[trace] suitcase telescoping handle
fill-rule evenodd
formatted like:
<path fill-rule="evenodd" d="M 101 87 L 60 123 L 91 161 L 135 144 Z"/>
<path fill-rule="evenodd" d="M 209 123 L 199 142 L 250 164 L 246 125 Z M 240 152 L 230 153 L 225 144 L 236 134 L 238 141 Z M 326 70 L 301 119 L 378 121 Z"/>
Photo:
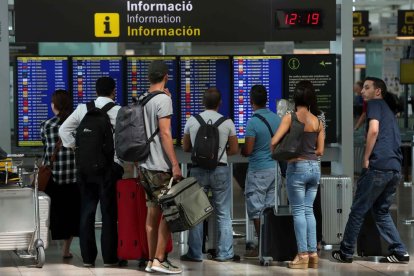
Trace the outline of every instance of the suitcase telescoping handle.
<path fill-rule="evenodd" d="M 275 214 L 278 214 L 279 212 L 279 202 L 280 198 L 279 185 L 279 162 L 277 161 L 275 161 L 276 167 L 275 184 L 275 203 L 274 210 Z"/>

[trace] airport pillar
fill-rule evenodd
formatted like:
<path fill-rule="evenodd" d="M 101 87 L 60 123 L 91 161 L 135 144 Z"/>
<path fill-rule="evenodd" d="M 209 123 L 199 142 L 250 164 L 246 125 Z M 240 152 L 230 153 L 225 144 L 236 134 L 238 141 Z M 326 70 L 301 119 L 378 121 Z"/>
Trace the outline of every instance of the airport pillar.
<path fill-rule="evenodd" d="M 353 57 L 352 20 L 352 1 L 346 0 L 337 0 L 337 5 L 340 5 L 340 11 L 338 15 L 340 16 L 340 34 L 337 35 L 336 41 L 331 41 L 330 46 L 330 52 L 341 56 L 338 69 L 338 76 L 340 73 L 337 96 L 339 108 L 338 114 L 339 122 L 339 140 L 340 148 L 338 161 L 333 161 L 331 166 L 332 174 L 337 175 L 346 175 L 353 178 L 354 172 L 354 164 L 353 147 L 354 141 L 352 133 L 353 133 L 353 114 L 352 110 L 353 102 L 353 94 L 352 89 L 354 80 L 353 79 Z"/>
<path fill-rule="evenodd" d="M 0 117 L 2 128 L 0 132 L 0 147 L 10 154 L 11 150 L 11 142 L 10 119 L 10 81 L 9 58 L 9 32 L 8 28 L 9 24 L 8 19 L 8 1 L 0 1 Z"/>

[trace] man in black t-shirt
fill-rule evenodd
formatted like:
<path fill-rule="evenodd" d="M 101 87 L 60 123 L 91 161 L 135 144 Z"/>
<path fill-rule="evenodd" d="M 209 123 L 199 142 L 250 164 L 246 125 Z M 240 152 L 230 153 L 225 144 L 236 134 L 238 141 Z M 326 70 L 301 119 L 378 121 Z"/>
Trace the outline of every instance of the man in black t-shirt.
<path fill-rule="evenodd" d="M 332 252 L 333 258 L 341 262 L 352 263 L 355 244 L 361 227 L 364 221 L 366 213 L 372 209 L 373 216 L 380 234 L 389 244 L 390 255 L 380 260 L 381 262 L 396 263 L 408 263 L 409 257 L 406 248 L 402 241 L 389 212 L 396 189 L 401 179 L 401 169 L 402 155 L 400 147 L 401 141 L 398 125 L 394 114 L 383 99 L 387 92 L 385 83 L 381 79 L 369 77 L 365 79 L 362 91 L 362 95 L 368 104 L 367 109 L 367 128 L 365 152 L 363 159 L 363 173 L 359 179 L 357 184 L 357 188 L 344 234 L 340 249 Z"/>

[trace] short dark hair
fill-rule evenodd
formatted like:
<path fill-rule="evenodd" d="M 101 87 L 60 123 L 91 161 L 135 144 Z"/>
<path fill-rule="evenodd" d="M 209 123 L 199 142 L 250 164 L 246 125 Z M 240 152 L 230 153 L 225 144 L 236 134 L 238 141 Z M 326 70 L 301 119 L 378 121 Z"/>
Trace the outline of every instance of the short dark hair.
<path fill-rule="evenodd" d="M 115 80 L 111 77 L 100 77 L 96 82 L 96 91 L 98 96 L 100 96 L 107 97 L 111 95 L 114 90 L 116 85 Z"/>
<path fill-rule="evenodd" d="M 60 89 L 55 91 L 52 95 L 52 97 L 51 101 L 54 105 L 55 109 L 57 109 L 59 112 L 57 116 L 59 117 L 62 122 L 66 120 L 68 116 L 72 113 L 72 101 L 71 97 L 67 91 L 65 90 Z"/>
<path fill-rule="evenodd" d="M 148 68 L 148 78 L 151 84 L 155 84 L 161 82 L 168 73 L 168 67 L 166 63 L 161 60 L 155 60 L 153 61 L 152 61 Z"/>
<path fill-rule="evenodd" d="M 364 81 L 372 81 L 375 89 L 381 89 L 381 94 L 382 98 L 385 98 L 387 92 L 387 88 L 385 83 L 382 79 L 374 77 L 366 77 Z"/>
<path fill-rule="evenodd" d="M 361 89 L 362 90 L 364 82 L 360 80 L 356 82 L 356 86 L 357 84 Z"/>
<path fill-rule="evenodd" d="M 215 109 L 219 106 L 221 99 L 221 94 L 219 90 L 215 87 L 210 87 L 212 88 L 208 88 L 204 93 L 203 98 L 203 103 L 206 109 Z"/>
<path fill-rule="evenodd" d="M 293 99 L 295 104 L 295 108 L 298 106 L 304 106 L 308 108 L 309 108 L 309 110 L 313 115 L 317 116 L 321 114 L 321 112 L 318 107 L 316 93 L 313 85 L 310 81 L 304 80 L 297 83 L 295 88 L 294 91 Z"/>
<path fill-rule="evenodd" d="M 250 91 L 250 99 L 252 103 L 259 107 L 265 107 L 267 102 L 267 93 L 266 88 L 262 85 L 253 85 Z"/>

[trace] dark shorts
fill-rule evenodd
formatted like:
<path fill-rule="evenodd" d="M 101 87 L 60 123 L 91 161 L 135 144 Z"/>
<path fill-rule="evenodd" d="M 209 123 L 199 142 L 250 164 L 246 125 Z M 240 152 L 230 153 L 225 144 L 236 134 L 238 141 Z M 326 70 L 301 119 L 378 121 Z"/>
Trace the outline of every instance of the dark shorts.
<path fill-rule="evenodd" d="M 172 172 L 167 172 L 152 170 L 148 170 L 140 166 L 139 174 L 140 180 L 142 185 L 143 185 L 146 192 L 146 203 L 147 207 L 154 207 L 158 205 L 158 199 L 160 196 L 162 191 L 166 189 L 169 184 L 171 177 L 172 179 Z"/>

